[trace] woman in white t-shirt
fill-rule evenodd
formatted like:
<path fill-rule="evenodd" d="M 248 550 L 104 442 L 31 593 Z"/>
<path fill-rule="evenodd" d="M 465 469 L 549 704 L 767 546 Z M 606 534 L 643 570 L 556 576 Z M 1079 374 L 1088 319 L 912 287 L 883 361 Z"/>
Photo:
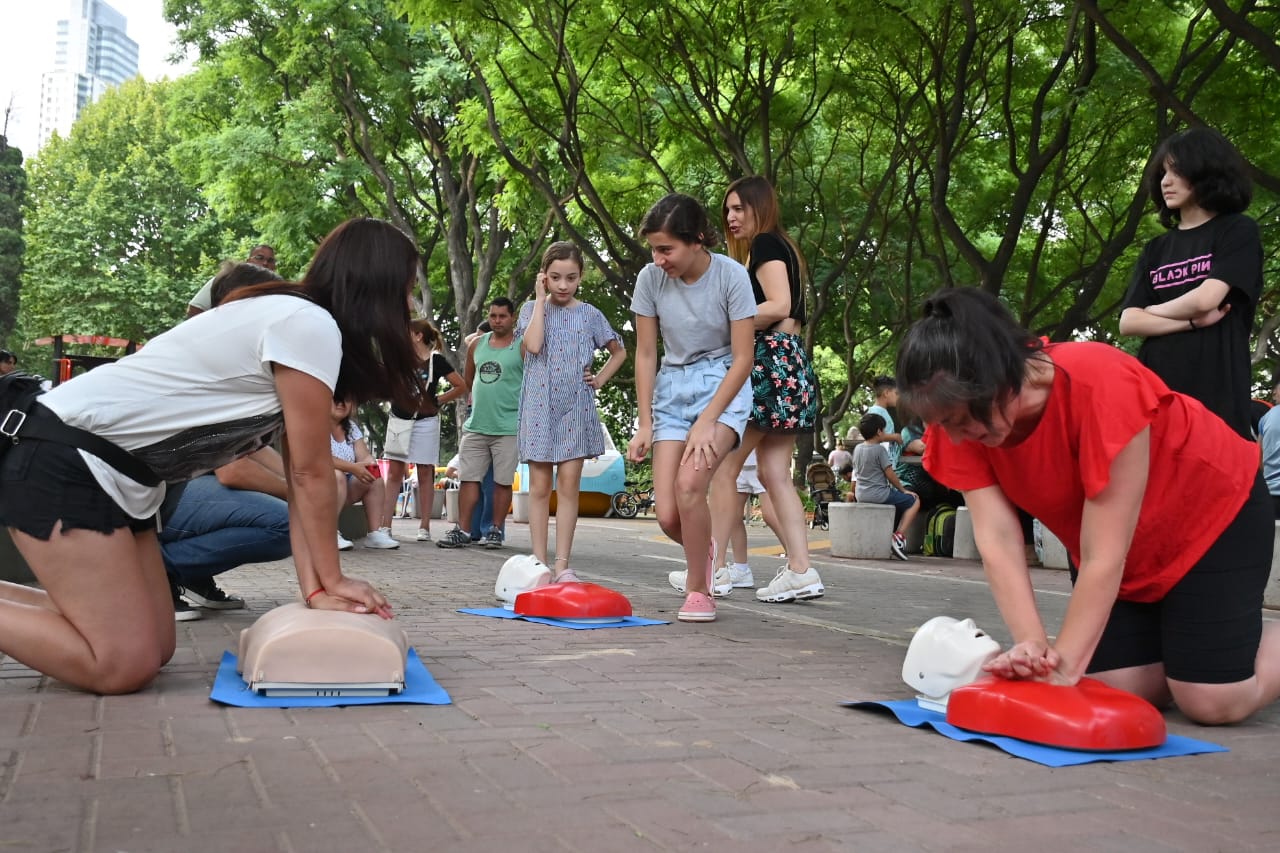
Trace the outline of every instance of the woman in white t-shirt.
<path fill-rule="evenodd" d="M 181 482 L 281 438 L 289 498 L 291 544 L 302 595 L 310 607 L 392 616 L 386 598 L 367 582 L 343 575 L 336 545 L 336 503 L 328 424 L 332 398 L 411 400 L 422 391 L 414 377 L 417 360 L 407 334 L 410 290 L 419 275 L 420 257 L 411 240 L 389 223 L 363 218 L 344 223 L 324 239 L 301 283 L 270 282 L 242 289 L 217 308 L 190 319 L 152 340 L 140 352 L 75 378 L 42 396 L 39 403 L 65 422 L 91 432 L 131 452 L 166 482 Z M 100 693 L 128 693 L 148 684 L 175 650 L 173 608 L 156 534 L 165 487 L 139 484 L 94 455 L 56 441 L 22 438 L 0 460 L 0 518 L 43 589 L 0 582 L 0 653 L 64 682 Z"/>

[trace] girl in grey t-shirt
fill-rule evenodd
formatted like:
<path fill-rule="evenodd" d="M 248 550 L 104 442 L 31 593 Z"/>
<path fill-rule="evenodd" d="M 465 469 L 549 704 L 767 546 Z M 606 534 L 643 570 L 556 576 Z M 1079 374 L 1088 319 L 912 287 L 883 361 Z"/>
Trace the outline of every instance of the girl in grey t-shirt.
<path fill-rule="evenodd" d="M 687 195 L 671 194 L 658 201 L 643 219 L 641 232 L 651 247 L 653 262 L 640 272 L 632 302 L 637 333 L 636 378 L 639 427 L 628 448 L 628 458 L 640 463 L 653 448 L 653 479 L 658 520 L 665 533 L 684 547 L 688 569 L 685 602 L 678 612 L 679 621 L 706 622 L 716 619 L 711 587 L 716 557 L 706 496 L 711 476 L 724 457 L 738 444 L 750 413 L 755 303 L 745 267 L 729 258 L 709 251 L 719 241 L 701 204 Z M 664 354 L 658 371 L 657 342 L 661 334 Z"/>

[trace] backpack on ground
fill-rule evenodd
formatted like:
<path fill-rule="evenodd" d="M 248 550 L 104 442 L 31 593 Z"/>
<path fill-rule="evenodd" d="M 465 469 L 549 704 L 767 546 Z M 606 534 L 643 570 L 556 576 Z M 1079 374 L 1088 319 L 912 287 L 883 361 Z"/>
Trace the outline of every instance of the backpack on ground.
<path fill-rule="evenodd" d="M 953 556 L 954 537 L 957 509 L 953 506 L 946 504 L 940 504 L 931 511 L 927 518 L 925 535 L 923 545 L 923 554 L 927 556 L 944 556 L 949 557 Z"/>

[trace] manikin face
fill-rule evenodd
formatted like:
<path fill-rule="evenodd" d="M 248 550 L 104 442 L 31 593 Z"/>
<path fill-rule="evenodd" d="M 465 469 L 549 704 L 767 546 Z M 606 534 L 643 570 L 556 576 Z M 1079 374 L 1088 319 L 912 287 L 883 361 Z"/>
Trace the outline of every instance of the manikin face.
<path fill-rule="evenodd" d="M 1176 171 L 1171 158 L 1166 158 L 1164 165 L 1164 174 L 1160 183 L 1161 190 L 1165 206 L 1171 210 L 1179 210 L 1194 202 L 1194 191 L 1190 183 Z"/>
<path fill-rule="evenodd" d="M 929 699 L 944 704 L 951 691 L 975 680 L 981 673 L 982 666 L 1000 653 L 1000 645 L 978 628 L 972 619 L 959 620 L 945 616 L 938 616 L 928 621 L 917 631 L 911 642 L 903 665 L 902 676 L 905 682 Z"/>
<path fill-rule="evenodd" d="M 703 246 L 695 243 L 688 243 L 665 232 L 651 232 L 645 236 L 650 246 L 653 263 L 670 277 L 685 280 L 706 256 Z"/>
<path fill-rule="evenodd" d="M 757 229 L 754 212 L 751 207 L 743 203 L 736 192 L 730 192 L 725 201 L 725 218 L 727 229 L 735 238 L 749 240 L 755 236 Z"/>
<path fill-rule="evenodd" d="M 568 259 L 552 261 L 545 271 L 547 292 L 552 303 L 563 306 L 571 303 L 574 299 L 581 279 L 582 269 L 575 261 Z"/>

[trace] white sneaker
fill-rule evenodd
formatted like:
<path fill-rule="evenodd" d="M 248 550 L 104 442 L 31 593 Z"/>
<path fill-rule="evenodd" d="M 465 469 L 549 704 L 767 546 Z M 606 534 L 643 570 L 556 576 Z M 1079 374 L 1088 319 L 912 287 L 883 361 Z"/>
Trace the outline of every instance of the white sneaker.
<path fill-rule="evenodd" d="M 728 567 L 720 567 L 715 571 L 713 597 L 722 598 L 731 595 L 734 586 L 730 578 L 730 573 Z M 687 570 L 669 572 L 668 578 L 671 585 L 676 591 L 682 593 L 686 593 Z"/>
<path fill-rule="evenodd" d="M 399 545 L 398 541 L 391 536 L 390 528 L 385 527 L 370 532 L 361 542 L 363 547 L 373 549 L 397 549 Z"/>
<path fill-rule="evenodd" d="M 339 551 L 351 551 L 354 547 L 354 543 L 347 539 L 339 532 L 337 535 L 337 545 Z"/>
<path fill-rule="evenodd" d="M 430 531 L 419 527 L 416 537 L 416 541 L 421 542 L 428 542 L 432 541 L 431 538 Z"/>
<path fill-rule="evenodd" d="M 763 602 L 775 603 L 814 599 L 824 596 L 825 589 L 817 572 L 812 567 L 802 573 L 792 571 L 789 566 L 784 566 L 767 586 L 756 591 L 756 598 Z"/>
<path fill-rule="evenodd" d="M 736 566 L 729 566 L 729 571 L 732 587 L 737 588 L 754 588 L 755 584 L 753 574 L 749 566 L 741 569 Z"/>

